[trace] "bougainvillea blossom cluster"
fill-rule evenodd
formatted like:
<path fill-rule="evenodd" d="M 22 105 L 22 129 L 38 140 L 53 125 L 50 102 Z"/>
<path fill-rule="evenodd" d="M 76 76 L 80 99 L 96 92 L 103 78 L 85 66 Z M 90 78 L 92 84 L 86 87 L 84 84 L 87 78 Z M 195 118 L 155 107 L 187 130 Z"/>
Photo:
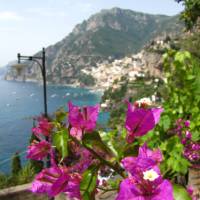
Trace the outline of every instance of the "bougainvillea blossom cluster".
<path fill-rule="evenodd" d="M 132 143 L 134 141 L 135 137 L 139 137 L 145 135 L 148 131 L 152 130 L 159 121 L 161 113 L 163 112 L 163 109 L 161 108 L 145 108 L 148 106 L 144 103 L 146 102 L 140 103 L 136 103 L 132 105 L 130 102 L 127 102 L 128 106 L 126 117 L 125 128 L 126 128 L 128 132 L 127 137 L 127 141 L 128 143 Z M 141 105 L 142 107 L 139 106 Z"/>
<path fill-rule="evenodd" d="M 147 148 L 146 144 L 139 148 L 139 153 L 137 157 L 127 157 L 122 160 L 122 164 L 127 172 L 128 172 L 129 176 L 121 182 L 120 186 L 120 190 L 116 200 L 139 199 L 144 200 L 148 199 L 153 200 L 163 199 L 168 200 L 173 200 L 173 192 L 172 185 L 169 181 L 162 178 L 159 168 L 159 164 L 162 160 L 162 155 L 160 150 L 151 151 L 151 150 Z"/>
<path fill-rule="evenodd" d="M 43 117 L 39 117 L 38 120 L 37 118 L 38 124 L 36 127 L 32 128 L 32 132 L 37 136 L 42 135 L 48 137 L 50 135 L 53 128 L 53 126 L 51 122 L 48 122 L 50 121 L 46 118 L 42 116 Z"/>
<path fill-rule="evenodd" d="M 44 140 L 39 142 L 37 141 L 33 141 L 31 145 L 29 147 L 28 145 L 27 156 L 28 159 L 37 160 L 42 160 L 50 153 L 51 149 L 51 144 L 48 142 Z"/>
<path fill-rule="evenodd" d="M 85 132 L 91 132 L 95 129 L 99 111 L 100 108 L 99 105 L 91 106 L 86 106 L 82 108 L 78 106 L 72 104 L 72 102 L 69 102 L 68 104 L 69 112 L 69 116 L 68 118 L 70 126 L 71 124 L 70 134 L 75 137 L 79 140 L 81 140 L 84 133 Z"/>
<path fill-rule="evenodd" d="M 185 157 L 187 159 L 196 166 L 198 166 L 197 164 L 200 160 L 200 143 L 192 140 L 192 134 L 190 130 L 190 121 L 188 120 L 184 120 L 180 118 L 176 122 L 176 128 L 175 130 L 179 137 L 181 141 L 181 142 L 184 146 L 184 150 L 183 154 Z"/>
<path fill-rule="evenodd" d="M 34 182 L 33 180 L 31 191 L 35 193 L 46 193 L 48 196 L 53 197 L 59 194 L 60 193 L 65 193 L 67 194 L 69 198 L 76 198 L 80 199 L 80 191 L 79 187 L 81 179 L 81 176 L 77 173 L 69 173 L 68 169 L 64 167 L 52 166 L 54 167 L 44 169 L 36 176 Z"/>
<path fill-rule="evenodd" d="M 38 118 L 38 124 L 32 130 L 38 140 L 32 142 L 27 151 L 27 158 L 35 160 L 43 160 L 50 156 L 51 167 L 43 169 L 40 173 L 36 175 L 31 187 L 31 191 L 38 194 L 45 193 L 50 197 L 54 197 L 61 193 L 66 194 L 67 198 L 83 200 L 88 199 L 94 199 L 95 194 L 103 187 L 107 187 L 108 183 L 99 184 L 101 179 L 100 175 L 102 170 L 109 169 L 109 177 L 112 177 L 113 173 L 121 177 L 118 190 L 116 188 L 116 200 L 174 200 L 172 183 L 163 177 L 160 170 L 160 164 L 163 160 L 163 156 L 160 149 L 156 149 L 152 150 L 148 148 L 147 143 L 145 143 L 137 149 L 138 156 L 123 156 L 117 161 L 112 153 L 108 153 L 109 147 L 105 148 L 105 144 L 101 141 L 101 137 L 96 129 L 96 125 L 100 109 L 99 105 L 79 107 L 69 102 L 68 105 L 67 121 L 57 124 L 51 123 L 49 119 L 42 117 Z M 126 114 L 125 125 L 127 132 L 125 144 L 130 146 L 138 138 L 146 134 L 155 127 L 159 120 L 163 109 L 159 107 L 149 107 L 147 102 L 140 101 L 133 103 L 127 102 L 128 109 Z M 182 136 L 182 121 L 176 123 L 178 127 L 177 132 L 182 139 L 187 138 L 186 145 L 191 139 L 189 131 L 184 138 Z M 189 120 L 183 123 L 187 130 L 190 125 Z M 64 150 L 60 144 L 68 146 Z M 54 143 L 55 135 L 59 135 Z M 199 148 L 194 146 L 192 148 Z"/>
<path fill-rule="evenodd" d="M 194 195 L 194 191 L 192 187 L 188 186 L 190 187 L 187 187 L 187 191 L 190 196 L 192 199 L 193 200 L 197 200 L 199 199 L 195 196 L 197 195 Z"/>

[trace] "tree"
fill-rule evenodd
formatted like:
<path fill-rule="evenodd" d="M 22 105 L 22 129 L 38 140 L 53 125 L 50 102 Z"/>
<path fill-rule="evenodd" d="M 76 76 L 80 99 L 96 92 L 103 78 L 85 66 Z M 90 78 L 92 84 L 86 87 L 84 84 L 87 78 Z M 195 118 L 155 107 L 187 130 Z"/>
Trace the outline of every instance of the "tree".
<path fill-rule="evenodd" d="M 189 36 L 187 37 L 182 39 L 181 41 L 181 45 L 182 49 L 189 51 L 192 55 L 200 59 L 200 50 L 199 52 L 200 46 L 200 32 L 194 32 Z"/>
<path fill-rule="evenodd" d="M 198 0 L 174 0 L 179 3 L 182 2 L 185 7 L 184 11 L 181 14 L 181 18 L 185 23 L 187 29 L 192 29 L 197 22 L 200 16 L 200 1 Z"/>
<path fill-rule="evenodd" d="M 12 160 L 12 175 L 15 176 L 17 175 L 22 168 L 21 163 L 20 157 L 18 152 L 16 152 L 13 157 Z"/>
<path fill-rule="evenodd" d="M 87 86 L 91 86 L 95 84 L 95 80 L 93 76 L 89 74 L 81 73 L 79 78 L 80 82 Z"/>

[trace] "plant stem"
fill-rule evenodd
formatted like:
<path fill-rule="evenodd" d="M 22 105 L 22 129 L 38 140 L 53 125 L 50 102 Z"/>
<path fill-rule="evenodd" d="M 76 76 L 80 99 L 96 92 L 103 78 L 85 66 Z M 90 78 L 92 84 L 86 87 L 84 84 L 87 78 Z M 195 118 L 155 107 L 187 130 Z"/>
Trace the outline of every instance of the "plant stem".
<path fill-rule="evenodd" d="M 105 193 L 111 191 L 115 191 L 119 189 L 117 188 L 112 188 L 108 189 L 100 187 L 97 187 L 97 189 L 99 189 L 105 192 Z"/>
<path fill-rule="evenodd" d="M 89 147 L 83 142 L 82 141 L 82 146 L 84 147 L 89 151 L 99 160 L 100 160 L 100 162 L 108 166 L 116 172 L 122 177 L 125 178 L 125 176 L 123 172 L 124 171 L 119 165 L 117 166 L 114 165 L 108 161 L 103 158 L 97 153 L 92 149 Z M 70 138 L 77 144 L 81 145 L 81 143 L 75 138 L 71 136 Z"/>
<path fill-rule="evenodd" d="M 111 163 L 103 158 L 97 153 L 92 149 L 88 147 L 88 146 L 83 143 L 83 146 L 89 151 L 98 159 L 104 164 L 108 166 L 116 172 L 121 176 L 124 178 L 125 178 L 125 175 L 123 174 L 123 170 L 120 166 L 116 166 Z"/>

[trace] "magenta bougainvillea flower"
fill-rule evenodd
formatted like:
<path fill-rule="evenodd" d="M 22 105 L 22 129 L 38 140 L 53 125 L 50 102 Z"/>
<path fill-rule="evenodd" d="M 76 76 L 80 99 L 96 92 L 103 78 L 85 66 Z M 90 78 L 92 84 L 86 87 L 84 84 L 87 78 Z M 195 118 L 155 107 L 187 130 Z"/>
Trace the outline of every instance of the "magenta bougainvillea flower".
<path fill-rule="evenodd" d="M 200 168 L 199 162 L 200 160 L 200 143 L 197 141 L 193 141 L 192 138 L 192 134 L 190 131 L 190 121 L 179 118 L 176 122 L 176 126 L 174 130 L 176 134 L 177 134 L 180 139 L 181 142 L 184 146 L 183 155 L 186 159 L 192 163 L 193 167 L 195 167 Z"/>
<path fill-rule="evenodd" d="M 192 200 L 198 200 L 196 196 L 194 195 L 194 191 L 192 187 L 190 186 L 188 186 L 187 189 L 187 191 L 190 196 Z"/>
<path fill-rule="evenodd" d="M 77 155 L 79 158 L 78 162 L 74 164 L 74 165 L 70 167 L 70 171 L 73 172 L 82 173 L 91 165 L 93 161 L 93 157 L 91 153 L 86 149 L 84 148 L 80 148 L 78 152 L 77 151 Z"/>
<path fill-rule="evenodd" d="M 187 119 L 184 123 L 185 127 L 190 127 L 190 121 L 188 120 Z"/>
<path fill-rule="evenodd" d="M 38 120 L 38 126 L 33 128 L 32 127 L 32 132 L 37 136 L 41 134 L 45 136 L 49 136 L 53 128 L 52 122 L 51 124 L 48 120 L 49 119 L 47 119 L 44 117 L 39 117 Z"/>
<path fill-rule="evenodd" d="M 81 199 L 80 190 L 80 185 L 81 177 L 80 175 L 75 173 L 71 174 L 69 173 L 67 168 L 61 168 L 56 166 L 52 166 L 54 167 L 44 169 L 36 176 L 34 182 L 33 180 L 31 191 L 35 193 L 45 193 L 49 195 L 47 196 L 54 197 L 60 193 L 66 193 L 66 195 L 70 198 L 72 198 Z"/>
<path fill-rule="evenodd" d="M 146 142 L 144 145 L 139 148 L 139 152 L 137 157 L 133 157 L 131 156 L 123 158 L 121 162 L 125 169 L 125 170 L 129 172 L 133 175 L 137 175 L 138 171 L 137 173 L 138 167 L 140 172 L 141 168 L 144 171 L 151 167 L 157 166 L 157 164 L 158 164 L 162 161 L 163 157 L 161 151 L 158 149 L 157 149 L 153 151 L 147 147 Z"/>
<path fill-rule="evenodd" d="M 188 159 L 192 164 L 193 162 L 194 166 L 200 168 L 200 164 L 199 166 L 198 161 L 200 161 L 200 144 L 199 142 L 195 142 L 191 141 L 189 143 L 185 144 L 184 149 L 183 155 L 184 155 L 186 159 Z"/>
<path fill-rule="evenodd" d="M 117 200 L 174 200 L 173 195 L 173 191 L 172 186 L 170 182 L 166 180 L 164 180 L 159 184 L 155 184 L 154 181 L 150 181 L 154 179 L 144 180 L 140 183 L 135 182 L 135 180 L 130 178 L 126 178 L 128 179 L 123 180 L 120 185 L 120 191 L 116 199 Z"/>
<path fill-rule="evenodd" d="M 146 158 L 150 158 L 156 162 L 158 164 L 163 160 L 162 151 L 161 153 L 160 149 L 157 149 L 153 151 L 147 147 L 147 146 L 146 142 L 144 145 L 139 148 L 139 152 L 138 157 Z"/>
<path fill-rule="evenodd" d="M 28 159 L 37 160 L 41 160 L 45 158 L 50 152 L 51 148 L 51 144 L 48 142 L 44 140 L 40 142 L 36 141 L 34 141 L 29 147 L 28 145 L 27 157 Z"/>
<path fill-rule="evenodd" d="M 173 189 L 171 184 L 169 181 L 162 178 L 159 168 L 157 164 L 162 160 L 162 156 L 160 150 L 153 151 L 149 150 L 145 144 L 143 147 L 140 147 L 138 157 L 127 157 L 122 160 L 122 164 L 127 172 L 128 172 L 129 176 L 121 182 L 120 186 L 120 190 L 116 199 L 117 200 L 159 200 L 163 199 L 168 200 L 173 200 Z"/>
<path fill-rule="evenodd" d="M 70 135 L 76 138 L 76 139 L 81 140 L 82 138 L 83 132 L 81 128 L 77 127 L 72 127 L 70 130 Z"/>
<path fill-rule="evenodd" d="M 70 134 L 80 140 L 82 138 L 83 132 L 91 132 L 95 129 L 99 111 L 100 108 L 99 105 L 83 107 L 82 108 L 78 106 L 73 105 L 72 102 L 70 102 L 68 103 L 69 113 L 69 118 L 68 116 L 69 124 L 70 124 L 72 128 L 71 129 Z"/>
<path fill-rule="evenodd" d="M 125 128 L 126 128 L 128 132 L 127 137 L 127 141 L 128 143 L 132 143 L 133 142 L 135 137 L 145 135 L 148 131 L 152 130 L 159 121 L 161 113 L 163 112 L 163 109 L 161 108 L 139 108 L 135 106 L 128 102 L 128 108 L 126 116 Z"/>

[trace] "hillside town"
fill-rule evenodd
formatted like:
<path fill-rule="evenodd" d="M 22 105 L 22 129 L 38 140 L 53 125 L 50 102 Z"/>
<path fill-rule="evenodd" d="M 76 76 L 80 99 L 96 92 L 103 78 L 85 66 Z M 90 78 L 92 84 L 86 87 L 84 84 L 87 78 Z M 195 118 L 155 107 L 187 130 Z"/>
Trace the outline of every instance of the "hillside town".
<path fill-rule="evenodd" d="M 121 59 L 117 59 L 111 62 L 107 61 L 107 60 L 101 63 L 97 63 L 97 67 L 87 68 L 82 69 L 81 71 L 86 74 L 94 77 L 96 82 L 95 87 L 98 88 L 105 90 L 112 86 L 115 87 L 119 87 L 115 84 L 115 82 L 120 80 L 122 78 L 120 77 L 125 77 L 130 81 L 134 81 L 139 77 L 144 77 L 148 75 L 153 77 L 157 77 L 161 78 L 162 70 L 162 57 L 160 53 L 161 49 L 168 48 L 170 47 L 169 42 L 165 42 L 164 40 L 156 40 L 152 42 L 154 44 L 149 45 L 148 49 L 151 51 L 143 50 L 136 54 L 130 55 L 132 56 L 127 56 Z"/>

